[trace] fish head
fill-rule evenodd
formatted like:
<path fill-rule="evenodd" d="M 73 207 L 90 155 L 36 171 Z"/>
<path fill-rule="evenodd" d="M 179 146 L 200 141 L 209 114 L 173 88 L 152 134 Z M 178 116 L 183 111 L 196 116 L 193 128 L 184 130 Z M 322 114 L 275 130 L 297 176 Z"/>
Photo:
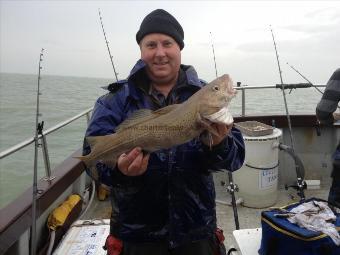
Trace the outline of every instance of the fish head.
<path fill-rule="evenodd" d="M 234 121 L 228 109 L 229 103 L 236 95 L 237 91 L 234 89 L 232 80 L 228 74 L 224 74 L 211 82 L 205 86 L 200 90 L 200 96 L 199 103 L 200 101 L 199 110 L 200 116 L 213 122 L 218 123 L 230 124 Z"/>

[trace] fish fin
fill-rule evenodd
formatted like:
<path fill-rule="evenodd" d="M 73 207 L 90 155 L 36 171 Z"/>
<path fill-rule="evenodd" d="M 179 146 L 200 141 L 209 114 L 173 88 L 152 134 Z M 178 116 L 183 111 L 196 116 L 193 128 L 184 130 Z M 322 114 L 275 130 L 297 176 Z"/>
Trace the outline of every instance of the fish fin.
<path fill-rule="evenodd" d="M 75 156 L 72 158 L 76 158 L 83 162 L 87 167 L 90 167 L 90 161 L 88 156 Z"/>
<path fill-rule="evenodd" d="M 136 125 L 158 117 L 161 115 L 167 114 L 175 109 L 180 105 L 178 104 L 173 104 L 175 105 L 170 105 L 155 111 L 154 111 L 147 109 L 141 109 L 136 111 L 128 118 L 124 121 L 118 126 L 116 127 L 115 132 L 119 132 L 130 127 L 132 127 Z"/>
<path fill-rule="evenodd" d="M 208 146 L 211 151 L 213 146 L 213 141 L 212 134 L 206 130 L 201 134 L 200 138 L 202 142 Z"/>
<path fill-rule="evenodd" d="M 134 111 L 128 119 L 132 118 L 132 119 L 136 120 L 139 119 L 143 119 L 147 117 L 152 115 L 153 113 L 153 111 L 149 109 L 140 109 L 135 111 Z"/>
<path fill-rule="evenodd" d="M 209 146 L 211 152 L 213 144 L 213 139 L 211 134 L 212 133 L 208 132 Z"/>
<path fill-rule="evenodd" d="M 111 157 L 107 159 L 103 159 L 102 162 L 106 165 L 111 168 L 115 168 L 117 163 L 118 158 L 114 156 Z"/>
<path fill-rule="evenodd" d="M 118 126 L 116 127 L 115 132 L 119 132 L 123 130 L 136 125 L 157 117 L 152 110 L 148 109 L 141 109 L 132 113 L 132 115 L 125 120 Z"/>
<path fill-rule="evenodd" d="M 211 122 L 208 121 L 200 117 L 199 118 L 198 123 L 206 130 L 212 134 L 213 134 L 218 137 L 222 136 L 215 130 L 215 129 L 211 127 Z"/>
<path fill-rule="evenodd" d="M 93 151 L 97 143 L 101 143 L 105 141 L 103 140 L 106 140 L 108 136 L 113 136 L 111 135 L 106 135 L 102 136 L 90 136 L 86 137 L 86 140 L 90 146 L 91 150 L 92 151 Z"/>
<path fill-rule="evenodd" d="M 170 112 L 175 110 L 176 109 L 181 105 L 179 104 L 171 104 L 173 105 L 169 105 L 165 107 L 159 109 L 155 111 L 154 110 L 154 114 L 161 115 L 166 114 Z"/>

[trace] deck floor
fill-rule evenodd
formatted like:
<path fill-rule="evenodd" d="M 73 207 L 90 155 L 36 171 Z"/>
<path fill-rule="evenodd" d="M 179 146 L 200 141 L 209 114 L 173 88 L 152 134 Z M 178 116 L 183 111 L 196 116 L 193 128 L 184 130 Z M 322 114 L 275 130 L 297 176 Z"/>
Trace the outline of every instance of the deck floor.
<path fill-rule="evenodd" d="M 225 244 L 227 248 L 236 247 L 232 233 L 236 229 L 232 205 L 231 206 L 219 203 L 217 203 L 217 216 L 218 226 L 223 229 L 225 237 Z M 249 229 L 261 227 L 261 212 L 269 208 L 256 209 L 244 207 L 244 206 L 238 204 L 237 209 L 240 229 Z M 91 207 L 88 212 L 84 215 L 83 219 L 87 219 L 110 218 L 111 207 L 109 198 L 104 201 L 99 201 L 95 198 Z M 277 203 L 271 207 L 281 207 L 298 201 L 299 197 L 296 195 L 296 191 L 292 189 L 289 190 L 279 189 Z M 328 184 L 327 186 L 321 186 L 320 189 L 305 190 L 305 194 L 306 198 L 316 197 L 323 199 L 327 199 L 329 188 Z M 232 197 L 228 194 L 217 194 L 217 198 L 229 203 Z"/>

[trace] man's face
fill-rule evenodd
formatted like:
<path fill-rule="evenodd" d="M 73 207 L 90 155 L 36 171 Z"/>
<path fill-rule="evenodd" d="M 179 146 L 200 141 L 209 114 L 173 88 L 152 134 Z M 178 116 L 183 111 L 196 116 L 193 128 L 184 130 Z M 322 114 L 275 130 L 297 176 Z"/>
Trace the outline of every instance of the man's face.
<path fill-rule="evenodd" d="M 147 72 L 151 80 L 156 83 L 163 84 L 173 80 L 178 78 L 177 77 L 181 62 L 181 52 L 179 46 L 175 40 L 171 37 L 164 34 L 156 33 L 146 35 L 141 41 L 140 44 L 141 55 L 141 59 L 144 60 L 147 66 L 146 67 Z"/>

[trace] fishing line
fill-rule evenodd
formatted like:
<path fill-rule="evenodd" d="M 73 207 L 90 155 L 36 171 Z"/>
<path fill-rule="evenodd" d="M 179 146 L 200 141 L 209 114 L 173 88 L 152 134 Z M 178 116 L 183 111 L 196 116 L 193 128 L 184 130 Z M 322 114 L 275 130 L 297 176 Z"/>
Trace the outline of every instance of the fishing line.
<path fill-rule="evenodd" d="M 111 52 L 109 46 L 109 42 L 108 42 L 104 28 L 104 27 L 101 14 L 100 9 L 98 9 L 100 21 L 101 23 L 102 29 L 104 36 L 107 47 L 107 48 L 109 55 L 110 59 L 113 69 L 116 80 L 118 83 L 118 73 L 116 71 L 113 60 L 113 55 L 112 57 Z"/>
<path fill-rule="evenodd" d="M 39 111 L 39 102 L 41 93 L 40 92 L 40 88 L 41 72 L 42 66 L 41 64 L 43 60 L 42 58 L 44 49 L 42 47 L 39 59 L 38 77 L 37 86 L 36 112 L 36 118 L 35 135 L 34 142 L 35 140 L 34 162 L 33 183 L 32 190 L 33 188 L 32 199 L 32 216 L 31 239 L 30 255 L 35 255 L 36 253 L 36 221 L 37 207 L 36 202 L 38 194 L 37 183 L 37 178 L 38 156 L 38 149 L 39 145 L 38 140 L 39 133 L 40 133 L 43 127 L 43 122 L 39 123 L 39 116 L 41 115 Z"/>
<path fill-rule="evenodd" d="M 270 24 L 270 29 L 273 41 L 274 47 L 275 50 L 277 63 L 279 71 L 280 78 L 282 89 L 281 89 L 283 94 L 284 102 L 286 113 L 288 123 L 289 131 L 290 136 L 292 153 L 296 156 L 295 151 L 293 134 L 292 130 L 291 121 L 288 108 L 285 91 L 285 85 L 283 81 L 281 68 L 276 44 L 273 31 L 271 26 Z M 304 183 L 303 179 L 304 177 L 298 164 L 297 163 L 295 159 L 294 161 L 296 170 L 297 178 L 298 195 L 301 197 L 301 201 L 305 199 L 304 191 Z"/>

